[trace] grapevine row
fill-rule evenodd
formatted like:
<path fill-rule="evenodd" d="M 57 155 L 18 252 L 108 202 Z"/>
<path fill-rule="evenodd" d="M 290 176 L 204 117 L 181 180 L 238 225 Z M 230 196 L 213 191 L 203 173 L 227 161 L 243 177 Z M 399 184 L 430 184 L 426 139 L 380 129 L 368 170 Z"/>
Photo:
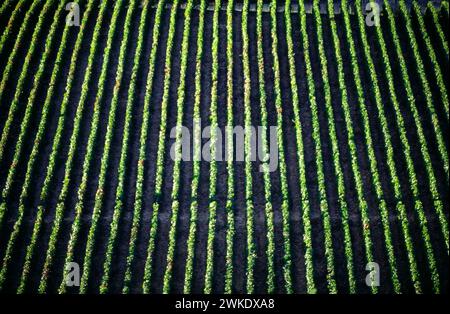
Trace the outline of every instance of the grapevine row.
<path fill-rule="evenodd" d="M 379 203 L 378 208 L 384 217 L 386 217 L 387 209 L 387 205 L 383 195 L 383 191 L 381 185 L 380 176 L 378 172 L 378 167 L 371 135 L 371 130 L 365 97 L 360 76 L 360 71 L 357 58 L 355 44 L 349 15 L 347 11 L 348 5 L 346 0 L 342 2 L 343 13 L 346 31 L 346 42 L 348 43 L 350 52 L 352 69 L 358 100 L 358 108 L 361 113 L 364 131 L 365 145 L 368 153 L 370 170 L 372 177 L 372 185 Z M 370 225 L 370 221 L 368 216 L 366 204 L 362 203 L 362 191 L 360 191 L 359 202 L 364 205 L 361 210 L 363 228 L 368 228 Z M 367 236 L 365 237 L 366 251 L 366 255 L 369 261 L 373 254 L 369 248 L 370 246 Z M 355 176 L 356 184 L 359 190 L 362 188 L 362 182 L 357 182 L 360 180 L 360 176 Z M 377 287 L 371 286 L 372 292 L 377 292 Z M 348 111 L 346 114 L 349 120 L 351 118 Z M 386 234 L 387 229 L 385 227 L 384 229 Z M 356 159 L 352 162 L 355 163 Z"/>
<path fill-rule="evenodd" d="M 150 284 L 152 275 L 153 257 L 158 226 L 158 218 L 160 202 L 160 196 L 162 192 L 164 165 L 164 153 L 166 138 L 167 120 L 167 116 L 169 97 L 170 80 L 171 76 L 172 54 L 174 41 L 177 10 L 179 2 L 180 1 L 176 0 L 172 3 L 169 25 L 166 53 L 166 57 L 164 73 L 165 74 L 161 107 L 161 117 L 158 141 L 158 145 L 156 165 L 155 186 L 152 206 L 152 214 L 150 226 L 150 235 L 148 243 L 147 254 L 144 270 L 144 278 L 142 286 L 144 293 L 150 293 Z"/>
<path fill-rule="evenodd" d="M 98 40 L 104 17 L 108 1 L 102 1 L 94 30 L 92 41 L 90 47 L 88 62 L 85 72 L 80 98 L 78 102 L 77 110 L 75 116 L 74 125 L 69 144 L 69 150 L 65 166 L 65 171 L 62 188 L 59 194 L 57 208 L 65 206 L 67 195 L 69 191 L 69 187 L 71 174 L 74 164 L 75 153 L 79 143 L 79 135 L 84 112 L 91 79 L 91 73 L 93 69 L 95 56 L 98 48 Z M 79 224 L 79 216 L 82 214 L 79 208 L 75 207 L 75 218 L 71 228 L 70 237 L 67 249 L 65 261 L 62 274 L 62 282 L 59 289 L 59 293 L 64 293 L 67 287 L 65 275 L 66 271 L 65 266 L 73 260 L 73 249 L 77 240 L 78 232 L 77 228 Z M 94 109 L 94 117 L 97 113 L 99 106 L 97 105 Z"/>
<path fill-rule="evenodd" d="M 119 165 L 118 172 L 118 182 L 115 194 L 115 201 L 113 219 L 110 225 L 110 228 L 105 256 L 105 260 L 103 264 L 103 273 L 101 282 L 99 292 L 103 294 L 108 292 L 109 288 L 109 282 L 111 270 L 111 265 L 113 256 L 113 252 L 116 245 L 119 221 L 123 208 L 124 190 L 124 186 L 126 170 L 126 164 L 128 160 L 128 154 L 127 154 L 129 142 L 132 106 L 135 102 L 136 84 L 139 68 L 141 64 L 141 56 L 143 49 L 144 32 L 147 22 L 147 16 L 149 1 L 144 1 L 142 9 L 138 33 L 138 40 L 133 61 L 133 65 L 128 93 L 127 106 L 124 129 L 124 133 Z"/>
<path fill-rule="evenodd" d="M 448 42 L 446 38 L 443 30 L 439 21 L 439 13 L 437 9 L 434 6 L 432 2 L 428 2 L 428 6 L 427 8 L 431 13 L 434 25 L 440 41 L 440 44 L 444 50 L 448 61 L 449 57 L 449 49 Z"/>
<path fill-rule="evenodd" d="M 276 1 L 272 1 L 270 4 L 271 28 L 272 50 L 273 61 L 275 108 L 277 112 L 277 138 L 280 164 L 279 162 L 279 167 L 281 187 L 281 197 L 282 195 L 281 205 L 284 253 L 283 262 L 284 260 L 283 270 L 283 274 L 285 285 L 285 289 L 287 293 L 293 293 L 291 274 L 292 263 L 291 258 L 290 226 L 289 217 L 289 201 L 287 177 L 286 160 L 284 146 L 283 131 L 282 103 L 280 81 L 280 68 L 278 54 L 277 16 L 277 8 Z M 313 282 L 313 267 L 311 250 L 312 250 L 311 239 L 311 233 L 309 217 L 309 202 L 303 202 L 307 213 L 308 220 L 305 226 L 305 235 L 309 242 L 305 245 L 311 249 L 306 254 L 307 266 L 307 282 L 309 292 L 315 292 L 315 286 Z M 300 187 L 307 187 L 301 181 Z M 305 195 L 301 189 L 302 196 Z"/>
<path fill-rule="evenodd" d="M 50 156 L 48 165 L 46 170 L 46 174 L 40 197 L 39 206 L 38 211 L 45 211 L 51 186 L 51 182 L 55 176 L 56 168 L 56 162 L 58 158 L 58 153 L 60 149 L 61 141 L 66 118 L 68 104 L 74 79 L 75 79 L 75 71 L 81 46 L 84 36 L 88 18 L 93 6 L 93 1 L 90 1 L 83 18 L 73 52 L 64 94 L 61 106 L 60 114 Z M 42 272 L 39 288 L 39 293 L 43 293 L 46 292 L 48 280 L 55 252 L 60 226 L 60 221 L 62 220 L 64 212 L 64 203 L 59 203 L 56 208 L 55 216 L 50 237 L 44 265 Z M 74 123 L 75 126 L 78 119 L 79 119 L 82 112 L 82 108 L 77 108 Z M 97 19 L 101 19 L 101 14 Z"/>
<path fill-rule="evenodd" d="M 330 84 L 325 78 L 329 77 L 327 68 L 328 62 L 325 53 L 322 25 L 322 19 L 320 14 L 319 1 L 314 1 L 313 6 L 313 11 L 316 24 L 316 32 L 321 70 L 321 76 L 323 78 L 323 86 L 327 123 L 329 127 L 328 132 L 330 136 L 333 162 L 334 172 L 337 181 L 338 205 L 341 211 L 341 216 L 344 235 L 344 248 L 346 259 L 346 263 L 349 285 L 349 291 L 352 293 L 356 292 L 356 285 L 353 264 L 353 255 L 352 242 L 349 222 L 348 205 L 346 200 L 347 194 L 343 174 L 343 170 L 340 164 L 341 158 L 339 150 L 339 145 L 337 135 L 337 128 L 335 124 L 335 118 L 332 105 L 332 100 Z M 330 21 L 334 22 L 332 19 L 334 13 L 329 6 Z M 365 233 L 368 237 L 370 242 L 370 236 Z M 368 249 L 370 250 L 372 244 L 371 243 Z"/>
<path fill-rule="evenodd" d="M 18 81 L 15 95 L 10 107 L 7 119 L 3 127 L 0 140 L 0 163 L 3 159 L 8 137 L 19 103 L 17 98 L 20 96 L 20 92 L 23 86 L 26 75 L 27 74 L 30 61 L 36 47 L 36 41 L 43 23 L 43 19 L 49 11 L 51 6 L 46 3 L 41 12 L 39 21 L 33 33 L 28 52 L 23 64 L 21 74 Z M 15 43 L 13 49 L 8 57 L 8 61 L 2 75 L 2 79 L 0 83 L 0 101 L 2 101 L 3 94 L 13 68 L 14 63 L 20 48 L 24 43 L 24 37 L 26 34 L 31 16 L 34 14 L 38 7 L 39 1 L 34 1 L 30 9 L 27 13 L 21 26 Z M 0 223 L 3 216 L 0 212 Z"/>
<path fill-rule="evenodd" d="M 23 121 L 22 120 L 19 136 L 15 148 L 13 157 L 7 177 L 5 185 L 2 191 L 2 199 L 5 200 L 9 195 L 12 183 L 15 179 L 16 172 L 18 163 L 21 157 L 24 141 L 28 130 L 33 107 L 38 87 L 44 71 L 50 51 L 56 29 L 59 16 L 63 7 L 61 4 L 57 10 L 52 24 L 50 28 L 49 34 L 46 40 L 45 47 L 40 63 L 33 82 L 33 87 L 29 95 Z M 27 55 L 21 75 L 19 79 L 14 98 L 12 103 L 14 107 L 18 105 L 20 95 L 28 70 L 29 63 L 34 49 L 34 44 L 32 49 L 30 49 Z M 43 20 L 40 20 L 35 29 L 36 37 L 42 26 Z"/>
<path fill-rule="evenodd" d="M 174 261 L 174 257 L 176 242 L 176 232 L 179 207 L 180 172 L 181 164 L 181 153 L 182 127 L 183 121 L 186 80 L 186 71 L 188 58 L 191 15 L 193 5 L 193 1 L 189 0 L 185 9 L 183 37 L 182 41 L 181 52 L 180 81 L 177 94 L 177 116 L 175 140 L 175 150 L 173 176 L 173 186 L 171 198 L 173 202 L 171 206 L 172 210 L 170 221 L 170 226 L 167 259 L 167 263 L 164 276 L 163 289 L 163 293 L 170 293 L 170 283 L 172 276 L 172 272 Z"/>
<path fill-rule="evenodd" d="M 337 30 L 336 22 L 334 19 L 334 13 L 333 0 L 328 0 L 328 14 L 330 14 L 330 19 L 333 43 L 334 45 L 334 55 L 336 59 L 339 86 L 341 95 L 341 103 L 345 125 L 347 132 L 347 141 L 350 152 L 351 164 L 358 202 L 358 206 L 361 216 L 362 231 L 364 239 L 365 256 L 367 261 L 373 261 L 373 244 L 371 239 L 370 224 L 367 201 L 364 196 L 364 188 L 362 176 L 362 169 L 358 162 L 358 154 L 355 137 L 355 128 L 351 114 L 349 103 L 351 102 L 347 89 L 344 72 L 344 66 L 341 52 L 340 41 Z M 375 186 L 379 182 L 377 173 L 375 173 L 373 182 L 370 183 Z M 350 293 L 356 292 L 356 288 L 350 281 Z M 363 101 L 362 94 L 358 92 L 358 100 L 362 105 Z M 373 147 L 367 145 L 368 150 L 372 152 L 368 155 L 373 154 Z M 385 206 L 385 202 L 381 201 L 379 207 Z M 351 45 L 350 50 L 355 49 Z M 355 62 L 354 58 L 351 62 Z M 356 80 L 359 78 L 355 76 Z M 366 144 L 368 142 L 366 137 Z"/>
<path fill-rule="evenodd" d="M 0 10 L 0 18 L 4 19 L 3 18 L 3 15 L 6 10 L 12 5 L 14 1 L 12 0 L 5 0 L 3 4 L 1 5 Z"/>
<path fill-rule="evenodd" d="M 412 49 L 414 58 L 414 62 L 416 66 L 424 96 L 425 96 L 426 106 L 428 110 L 437 140 L 438 148 L 439 153 L 444 165 L 444 170 L 448 180 L 449 172 L 448 151 L 445 145 L 445 141 L 443 135 L 437 115 L 429 83 L 427 79 L 423 61 L 420 54 L 418 44 L 412 27 L 412 23 L 404 1 L 400 1 L 399 4 L 400 11 L 406 24 L 406 29 Z"/>
<path fill-rule="evenodd" d="M 2 198 L 5 200 L 9 196 L 11 184 L 22 149 L 31 113 L 29 109 L 33 107 L 34 100 L 37 86 L 44 70 L 47 59 L 56 29 L 57 24 L 63 5 L 60 4 L 55 14 L 46 43 L 45 50 L 42 56 L 40 66 L 34 80 L 34 87 L 30 95 L 29 100 L 19 136 L 15 149 L 13 160 L 8 173 L 8 178 L 12 177 L 6 184 L 2 192 Z M 16 239 L 21 229 L 22 224 L 25 212 L 24 202 L 27 195 L 26 193 L 20 195 L 17 217 L 15 222 L 7 244 L 7 248 L 2 263 L 2 267 L 0 273 L 0 290 L 3 285 L 7 272 L 12 253 Z M 16 95 L 13 102 L 17 103 L 25 76 L 28 69 L 29 61 L 34 49 L 30 49 L 28 53 L 27 58 L 24 64 L 24 68 L 19 79 L 18 85 L 20 85 L 16 91 Z M 33 36 L 41 30 L 44 17 L 54 1 L 47 1 L 40 16 L 41 18 L 36 26 Z M 0 207 L 7 206 L 2 204 Z M 34 42 L 31 46 L 34 47 Z"/>
<path fill-rule="evenodd" d="M 417 185 L 416 173 L 414 171 L 414 166 L 412 162 L 411 156 L 407 154 L 410 148 L 406 134 L 403 117 L 399 105 L 398 100 L 395 94 L 393 77 L 386 46 L 381 28 L 377 27 L 376 30 L 377 38 L 382 54 L 386 76 L 389 87 L 389 93 L 391 102 L 394 107 L 395 119 L 401 142 L 404 154 L 407 164 L 407 170 L 409 174 L 409 179 L 411 188 L 416 201 L 415 208 L 422 208 L 423 206 L 419 199 L 419 193 Z M 396 207 L 401 224 L 406 246 L 412 282 L 416 292 L 420 294 L 421 287 L 415 258 L 410 235 L 405 207 L 403 203 L 399 202 Z M 387 155 L 390 173 L 393 178 L 394 188 L 397 198 L 401 197 L 400 185 L 395 170 L 395 165 L 393 155 L 392 143 L 390 141 L 390 134 L 387 138 L 389 143 Z M 394 256 L 392 242 L 386 235 L 386 244 L 388 251 L 388 258 L 394 261 Z M 396 278 L 394 282 L 394 287 L 397 293 L 400 293 L 400 284 Z M 386 119 L 382 119 L 382 123 L 387 125 Z M 384 111 L 379 114 L 384 117 Z"/>
<path fill-rule="evenodd" d="M 152 47 L 149 60 L 149 70 L 147 78 L 143 110 L 143 120 L 141 128 L 140 143 L 139 156 L 137 168 L 136 191 L 132 225 L 129 243 L 129 249 L 127 258 L 124 282 L 122 292 L 127 293 L 129 292 L 132 273 L 131 269 L 133 262 L 139 228 L 143 202 L 144 170 L 144 164 L 146 157 L 146 152 L 150 113 L 150 101 L 151 93 L 155 71 L 155 65 L 160 33 L 161 19 L 162 12 L 166 1 L 160 0 L 156 10 L 152 36 Z M 147 12 L 147 6 L 146 4 L 143 11 Z"/>
<path fill-rule="evenodd" d="M 433 66 L 434 74 L 439 90 L 441 100 L 443 104 L 445 112 L 445 116 L 448 120 L 449 116 L 449 102 L 445 84 L 444 80 L 438 60 L 426 28 L 423 16 L 420 8 L 418 3 L 414 1 L 413 4 L 414 11 L 417 21 L 419 25 L 421 36 L 425 44 L 428 56 Z"/>
<path fill-rule="evenodd" d="M 126 54 L 128 45 L 131 20 L 136 4 L 134 0 L 128 7 L 124 25 L 124 29 L 119 51 L 118 67 L 117 68 L 112 100 L 109 112 L 102 158 L 101 159 L 100 171 L 97 189 L 95 196 L 93 212 L 90 219 L 91 223 L 86 244 L 83 266 L 83 274 L 81 278 L 80 289 L 80 293 L 86 293 L 89 279 L 91 262 L 91 257 L 94 244 L 98 220 L 99 220 L 103 203 L 103 192 L 106 179 L 106 173 L 109 161 L 111 144 L 113 137 L 113 131 L 115 127 L 119 93 L 122 81 Z M 99 113 L 96 113 L 95 118 L 92 122 L 91 132 L 94 130 L 93 136 L 89 138 L 88 147 L 85 159 L 85 171 L 83 174 L 82 185 L 78 192 L 79 198 L 74 210 L 78 213 L 82 213 L 85 206 L 84 201 L 88 175 L 90 166 L 97 129 Z M 109 29 L 108 40 L 112 41 L 118 16 L 122 6 L 122 2 L 116 2 L 111 24 L 115 25 Z M 127 102 L 127 113 L 131 106 Z M 104 76 L 99 81 L 102 85 Z M 105 68 L 103 73 L 106 75 L 107 68 Z M 109 45 L 107 54 L 109 57 Z"/>
<path fill-rule="evenodd" d="M 438 119 L 435 110 L 431 92 L 429 84 L 426 78 L 423 62 L 421 61 L 417 43 L 412 27 L 412 23 L 407 11 L 404 1 L 400 1 L 400 10 L 406 23 L 407 32 L 412 46 L 417 68 L 420 78 L 427 103 L 427 107 L 431 116 L 438 143 L 438 148 L 444 164 L 445 177 L 448 183 L 449 170 L 448 157 L 448 152 L 446 148 L 444 139 L 440 128 Z M 440 208 L 435 208 L 438 212 L 440 225 L 445 239 L 447 250 L 447 255 L 449 252 L 449 234 L 448 223 L 445 217 L 445 215 Z M 436 281 L 437 273 L 433 276 Z M 432 265 L 429 266 L 433 269 Z"/>
<path fill-rule="evenodd" d="M 206 264 L 204 293 L 212 293 L 213 264 L 214 262 L 214 244 L 216 221 L 217 202 L 216 198 L 217 182 L 217 169 L 216 154 L 217 136 L 216 131 L 218 126 L 217 117 L 217 96 L 218 74 L 218 55 L 219 33 L 219 16 L 221 1 L 219 0 L 215 0 L 214 5 L 213 23 L 212 46 L 211 50 L 212 60 L 211 90 L 210 113 L 210 125 L 211 129 L 210 140 L 210 150 L 211 160 L 209 177 L 210 177 L 209 200 L 209 212 L 208 233 L 206 251 Z"/>
<path fill-rule="evenodd" d="M 404 207 L 403 200 L 403 195 L 398 175 L 397 174 L 391 135 L 388 126 L 381 95 L 378 79 L 373 60 L 371 56 L 370 49 L 365 28 L 366 24 L 363 14 L 358 14 L 358 18 L 359 32 L 367 68 L 369 72 L 370 83 L 372 87 L 374 98 L 378 113 L 378 117 L 381 128 L 381 133 L 384 144 L 386 148 L 386 155 L 388 168 L 396 201 L 396 209 L 401 213 Z M 383 231 L 388 257 L 389 268 L 394 289 L 398 294 L 400 291 L 400 283 L 398 278 L 396 261 L 392 241 L 389 219 L 389 211 L 385 207 L 380 208 L 380 212 Z M 362 2 L 356 2 L 356 10 L 362 11 Z M 400 219 L 406 219 L 406 217 L 400 214 Z"/>
<path fill-rule="evenodd" d="M 234 210 L 233 202 L 235 197 L 234 184 L 233 148 L 233 138 L 229 137 L 226 144 L 228 148 L 227 175 L 227 192 L 226 209 L 227 219 L 226 249 L 225 292 L 226 293 L 232 293 L 233 271 L 233 242 L 235 233 Z M 227 33 L 226 60 L 227 64 L 227 129 L 230 133 L 233 127 L 233 55 L 233 10 L 234 2 L 233 0 L 229 0 L 227 7 L 227 21 L 226 23 Z"/>
<path fill-rule="evenodd" d="M 133 0 L 128 6 L 127 12 L 124 25 L 124 29 L 119 51 L 118 66 L 116 72 L 116 76 L 111 104 L 109 111 L 108 121 L 102 158 L 101 161 L 99 177 L 97 189 L 95 196 L 93 211 L 91 215 L 91 225 L 89 229 L 84 256 L 83 269 L 80 286 L 80 293 L 86 293 L 87 291 L 91 265 L 91 257 L 93 252 L 98 221 L 100 219 L 103 203 L 104 191 L 106 179 L 106 175 L 110 158 L 111 145 L 113 138 L 114 130 L 116 126 L 116 117 L 118 105 L 119 93 L 123 79 L 126 53 L 130 37 L 130 29 L 131 21 L 136 5 L 136 0 Z M 82 213 L 85 205 L 81 200 L 75 207 L 77 212 Z M 115 10 L 113 17 L 115 23 L 119 13 Z M 116 8 L 119 10 L 123 2 L 116 2 Z M 132 104 L 127 103 L 127 114 Z M 74 236 L 74 247 L 77 239 Z M 85 197 L 81 196 L 82 200 Z M 127 117 L 129 121 L 129 115 Z"/>
<path fill-rule="evenodd" d="M 267 291 L 269 294 L 275 292 L 275 282 L 274 259 L 275 254 L 274 223 L 274 218 L 272 202 L 270 174 L 267 162 L 264 162 L 260 168 L 263 172 L 264 188 L 265 212 L 267 231 L 267 246 L 266 250 L 268 271 L 267 278 Z M 262 18 L 263 0 L 258 0 L 257 3 L 256 29 L 257 35 L 257 52 L 258 72 L 259 92 L 260 102 L 261 124 L 264 133 L 261 136 L 262 146 L 261 144 L 263 160 L 268 156 L 267 128 L 268 124 L 267 101 L 267 97 L 265 89 L 264 60 L 262 44 L 263 43 L 262 22 Z"/>
<path fill-rule="evenodd" d="M 15 7 L 11 15 L 4 31 L 0 39 L 0 55 L 3 51 L 3 50 L 5 43 L 8 39 L 11 34 L 13 28 L 18 17 L 18 14 L 22 11 L 23 5 L 28 1 L 24 0 L 20 0 Z M 33 6 L 32 5 L 29 10 L 33 10 Z"/>
<path fill-rule="evenodd" d="M 404 59 L 395 22 L 395 17 L 390 7 L 386 7 L 389 21 L 390 31 L 396 51 L 397 59 L 401 68 L 402 82 L 409 101 L 409 108 L 413 115 L 415 125 L 419 139 L 420 148 L 427 172 L 430 190 L 434 200 L 435 208 L 443 207 L 442 203 L 439 199 L 439 193 L 437 189 L 436 179 L 431 162 L 430 154 L 427 146 L 427 142 L 424 133 L 423 127 L 416 103 L 407 69 L 407 66 Z M 423 206 L 415 206 L 420 221 L 422 236 L 428 251 L 428 262 L 431 268 L 433 268 L 434 261 L 432 249 L 427 229 L 425 213 L 423 211 Z M 411 169 L 411 187 L 414 194 L 418 195 L 417 180 L 413 178 L 414 173 Z M 416 287 L 416 292 L 421 292 L 419 279 L 414 277 L 418 276 L 413 274 L 413 281 Z M 412 243 L 407 243 L 407 248 L 411 251 L 408 255 L 411 261 L 412 251 Z M 407 141 L 403 140 L 406 151 L 409 145 Z M 438 285 L 435 277 L 434 282 L 435 289 Z M 408 159 L 412 159 L 412 157 L 406 157 L 407 159 L 407 163 L 412 163 Z M 400 126 L 402 122 L 398 119 Z M 387 61 L 386 65 L 390 65 Z"/>
<path fill-rule="evenodd" d="M 49 86 L 44 103 L 37 133 L 33 145 L 32 151 L 29 157 L 24 182 L 22 189 L 21 195 L 24 195 L 24 199 L 28 195 L 31 182 L 31 178 L 37 156 L 39 151 L 40 145 L 46 130 L 51 100 L 54 94 L 55 86 L 61 70 L 62 59 L 66 49 L 70 26 L 66 25 L 63 32 L 60 46 L 57 53 L 54 67 L 51 76 Z M 17 292 L 22 293 L 25 291 L 27 279 L 30 272 L 31 264 L 37 239 L 40 233 L 44 210 L 44 206 L 39 206 L 33 226 L 32 236 L 26 250 L 26 254 L 19 285 Z M 31 96 L 29 102 L 34 101 L 36 91 L 35 90 L 31 92 Z M 90 10 L 87 10 L 86 12 L 87 16 Z"/>
<path fill-rule="evenodd" d="M 187 241 L 187 250 L 184 285 L 183 292 L 187 294 L 191 293 L 194 268 L 195 243 L 196 241 L 198 209 L 198 192 L 200 177 L 200 150 L 194 148 L 193 157 L 193 176 L 191 186 L 191 201 L 190 208 L 189 231 Z M 203 51 L 203 46 L 204 18 L 206 7 L 206 0 L 201 0 L 200 4 L 197 37 L 197 44 L 195 76 L 194 108 L 193 111 L 193 143 L 194 147 L 200 147 L 201 142 L 199 123 L 201 118 L 200 114 L 201 82 L 201 74 Z"/>
<path fill-rule="evenodd" d="M 448 18 L 449 12 L 449 2 L 447 1 L 442 1 L 441 6 L 441 10 L 444 10 L 447 15 L 447 19 Z"/>
<path fill-rule="evenodd" d="M 251 142 L 251 133 L 250 129 L 252 125 L 251 116 L 251 107 L 250 100 L 251 90 L 250 71 L 249 56 L 248 52 L 249 48 L 248 27 L 248 12 L 249 4 L 248 0 L 244 0 L 243 5 L 242 18 L 242 22 L 241 26 L 243 43 L 242 53 L 244 82 L 243 88 L 244 96 L 244 113 L 245 145 L 245 191 L 247 223 L 247 272 L 246 276 L 247 280 L 247 293 L 252 294 L 254 291 L 254 271 L 256 255 L 256 247 L 254 241 L 254 210 L 252 190 L 252 185 Z"/>
<path fill-rule="evenodd" d="M 396 117 L 397 127 L 400 136 L 402 148 L 407 165 L 408 177 L 411 190 L 416 201 L 415 207 L 420 216 L 423 210 L 423 206 L 419 199 L 420 195 L 418 185 L 417 176 L 414 167 L 412 151 L 408 141 L 404 122 L 397 96 L 394 89 L 394 80 L 388 54 L 387 46 L 383 37 L 383 33 L 381 29 L 377 28 L 377 39 L 382 52 L 386 76 L 389 87 L 389 91 L 391 102 L 394 107 Z M 408 252 L 408 257 L 410 265 L 410 270 L 413 284 L 417 293 L 421 293 L 420 281 L 418 275 L 417 267 L 411 242 L 408 232 L 407 221 L 403 219 L 404 228 L 404 233 L 408 236 L 406 245 Z M 410 84 L 403 58 L 399 58 L 403 80 L 408 87 L 406 90 L 411 107 L 415 106 L 415 101 Z M 395 24 L 391 24 L 391 34 L 395 45 L 398 46 L 401 57 L 401 49 L 398 42 L 398 38 L 395 31 L 392 30 Z M 436 189 L 433 178 L 434 177 L 432 169 L 428 168 L 431 172 L 429 173 L 430 183 L 432 183 L 431 188 L 434 197 Z M 422 129 L 420 120 L 417 120 L 417 111 L 414 115 L 417 128 L 419 135 L 423 137 Z M 388 7 L 388 18 L 393 22 L 390 9 Z M 426 149 L 427 158 L 429 158 L 428 152 L 426 146 L 420 149 Z M 406 215 L 406 213 L 400 213 L 401 217 Z"/>
<path fill-rule="evenodd" d="M 329 292 L 333 294 L 337 292 L 335 277 L 333 244 L 332 241 L 331 223 L 326 193 L 325 180 L 323 169 L 323 160 L 320 135 L 320 128 L 317 104 L 315 94 L 316 94 L 309 49 L 310 49 L 309 42 L 307 35 L 305 6 L 303 2 L 299 0 L 300 24 L 302 39 L 302 46 L 304 53 L 309 99 L 312 117 L 312 135 L 315 146 L 316 157 L 317 177 L 319 195 L 320 207 L 324 230 L 325 251 L 325 255 L 327 267 L 326 275 Z M 295 88 L 291 88 L 293 92 L 293 104 L 296 118 L 297 142 L 301 144 L 301 128 L 298 105 L 298 95 L 295 80 L 295 63 L 292 48 L 288 53 L 291 60 L 291 87 L 294 83 Z M 303 145 L 297 149 L 299 153 L 303 153 Z"/>

